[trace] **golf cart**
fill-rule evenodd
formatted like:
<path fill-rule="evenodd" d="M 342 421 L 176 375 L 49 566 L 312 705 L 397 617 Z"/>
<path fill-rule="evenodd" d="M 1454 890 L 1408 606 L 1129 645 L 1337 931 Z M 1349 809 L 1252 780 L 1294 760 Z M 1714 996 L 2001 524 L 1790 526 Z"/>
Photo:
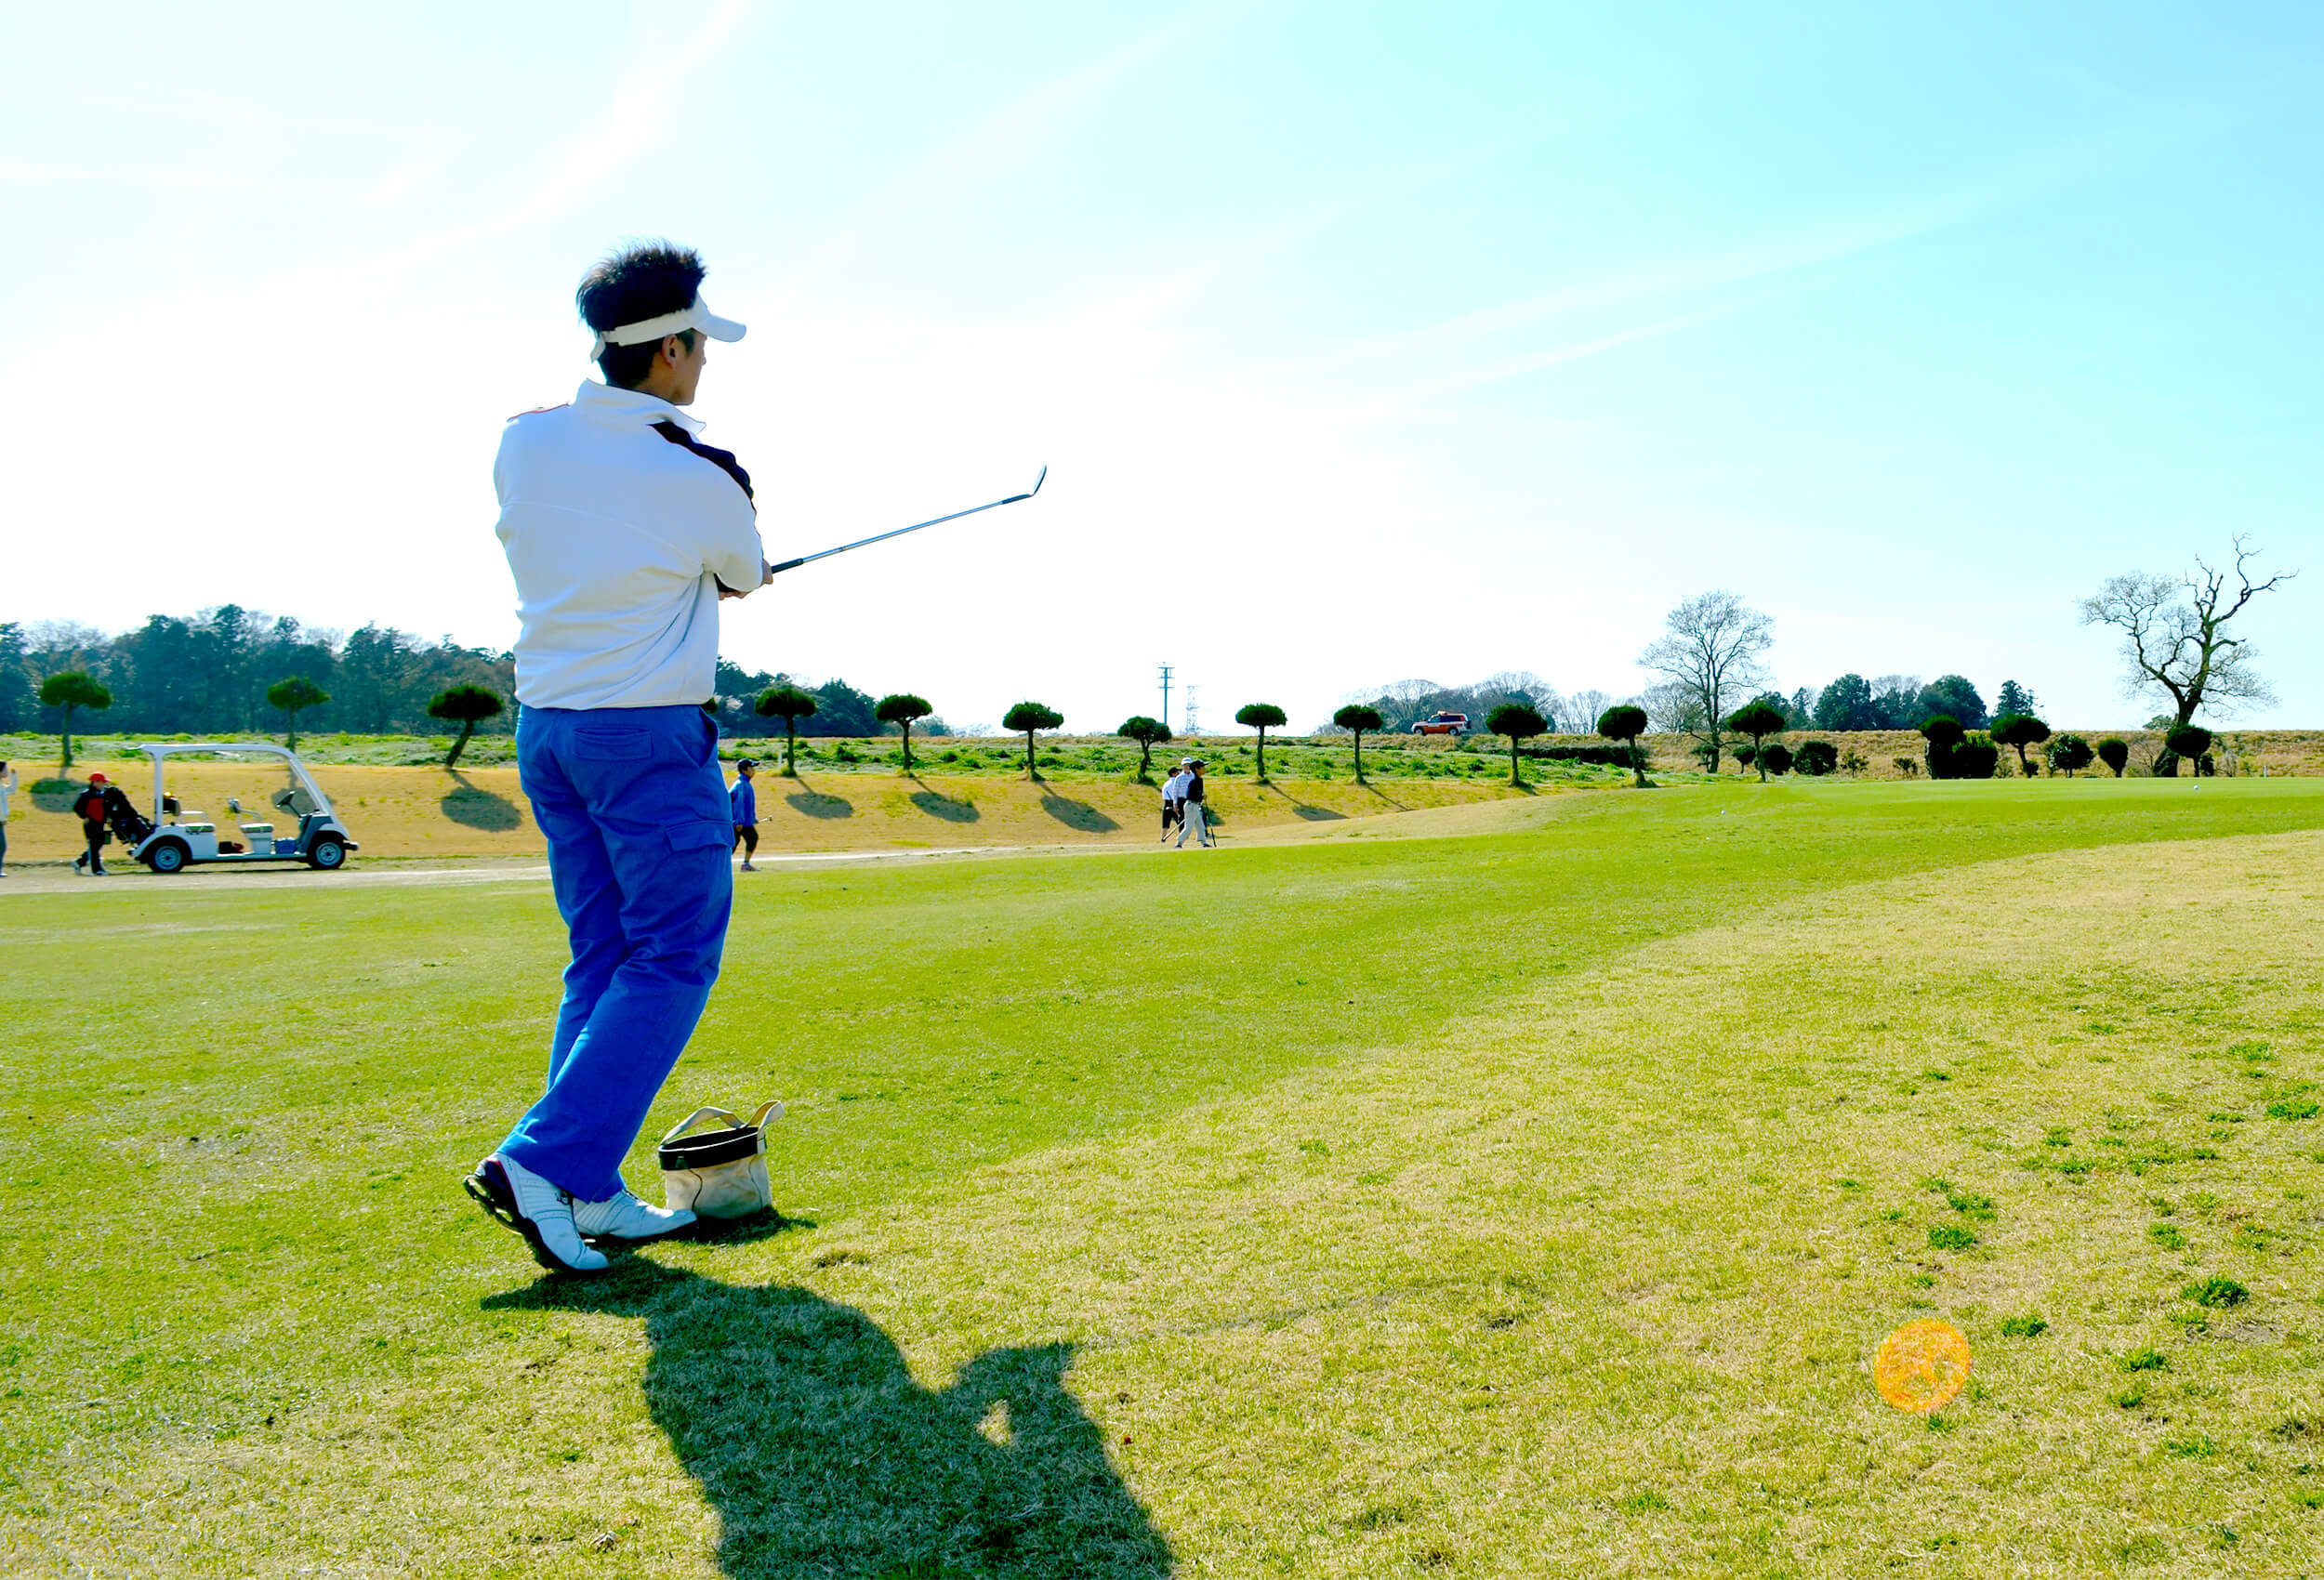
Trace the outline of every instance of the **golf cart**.
<path fill-rule="evenodd" d="M 287 749 L 265 742 L 147 744 L 132 748 L 148 756 L 153 764 L 153 811 L 150 822 L 125 805 L 115 811 L 116 832 L 130 844 L 129 855 L 159 874 L 176 874 L 190 864 L 296 861 L 326 872 L 343 867 L 349 853 L 359 848 L 302 762 Z M 271 796 L 272 808 L 293 823 L 291 837 L 278 837 L 274 822 L 239 821 L 240 840 L 224 837 L 204 812 L 182 810 L 165 787 L 165 761 L 172 754 L 220 753 L 281 757 L 288 770 L 289 783 Z M 229 797 L 228 807 L 238 820 L 244 815 L 238 800 Z"/>

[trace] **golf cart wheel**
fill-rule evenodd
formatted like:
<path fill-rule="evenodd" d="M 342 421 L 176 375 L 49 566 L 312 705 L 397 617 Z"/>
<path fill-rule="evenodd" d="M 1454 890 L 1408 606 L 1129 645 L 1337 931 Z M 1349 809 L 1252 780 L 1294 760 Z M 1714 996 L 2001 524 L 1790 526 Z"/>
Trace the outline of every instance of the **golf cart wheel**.
<path fill-rule="evenodd" d="M 172 839 L 164 841 L 155 847 L 147 858 L 148 864 L 154 873 L 165 875 L 177 874 L 184 869 L 188 862 L 188 849 L 182 842 Z"/>
<path fill-rule="evenodd" d="M 315 840 L 308 857 L 309 863 L 317 870 L 333 871 L 343 867 L 347 858 L 345 843 L 335 836 L 324 836 Z"/>

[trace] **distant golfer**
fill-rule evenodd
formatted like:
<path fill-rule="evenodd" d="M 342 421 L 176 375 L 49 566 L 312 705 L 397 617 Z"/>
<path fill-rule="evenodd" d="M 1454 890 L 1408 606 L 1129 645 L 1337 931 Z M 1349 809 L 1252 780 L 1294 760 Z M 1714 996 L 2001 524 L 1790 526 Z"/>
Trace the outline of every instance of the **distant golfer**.
<path fill-rule="evenodd" d="M 74 869 L 95 876 L 110 876 L 102 863 L 102 847 L 110 839 L 107 797 L 110 782 L 103 772 L 92 772 L 88 778 L 87 786 L 74 797 L 70 808 L 82 821 L 87 849 L 73 862 Z"/>
<path fill-rule="evenodd" d="M 743 846 L 744 857 L 739 869 L 745 872 L 756 872 L 752 861 L 759 840 L 757 825 L 754 779 L 757 764 L 755 759 L 745 757 L 736 762 L 737 780 L 729 789 L 730 805 L 736 840 Z"/>
<path fill-rule="evenodd" d="M 1208 829 L 1205 804 L 1204 760 L 1191 757 L 1187 764 L 1185 783 L 1181 797 L 1181 830 L 1175 848 L 1183 848 L 1189 834 L 1196 836 L 1198 848 L 1211 847 L 1216 843 Z"/>
<path fill-rule="evenodd" d="M 6 877 L 7 826 L 10 814 L 10 802 L 19 783 L 17 772 L 7 760 L 0 760 L 0 877 Z"/>
<path fill-rule="evenodd" d="M 720 597 L 742 597 L 769 580 L 748 477 L 732 454 L 699 443 L 700 422 L 686 415 L 705 369 L 706 340 L 739 341 L 745 326 L 709 313 L 699 294 L 706 269 L 693 251 L 656 243 L 626 248 L 590 270 L 576 294 L 605 382 L 584 381 L 570 404 L 516 416 L 505 427 L 494 474 L 501 508 L 497 530 L 515 580 L 521 630 L 514 649 L 521 783 L 548 843 L 553 891 L 572 943 L 542 1095 L 465 1185 L 490 1215 L 522 1234 L 550 1271 L 590 1271 L 608 1263 L 583 1237 L 640 1241 L 683 1228 L 693 1215 L 646 1205 L 624 1185 L 619 1167 L 704 1009 L 720 965 L 732 904 L 733 819 L 716 757 L 716 725 L 701 704 L 714 693 Z"/>
<path fill-rule="evenodd" d="M 1168 841 L 1172 827 L 1182 822 L 1182 797 L 1189 776 L 1187 765 L 1190 759 L 1182 758 L 1180 763 L 1167 779 L 1162 788 L 1161 824 L 1161 840 Z"/>

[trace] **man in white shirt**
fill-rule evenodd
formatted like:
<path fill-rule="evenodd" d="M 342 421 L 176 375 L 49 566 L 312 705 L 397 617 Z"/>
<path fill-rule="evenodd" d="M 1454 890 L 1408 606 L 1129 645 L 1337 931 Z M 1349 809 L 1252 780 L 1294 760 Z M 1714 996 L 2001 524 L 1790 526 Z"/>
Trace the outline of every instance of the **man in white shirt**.
<path fill-rule="evenodd" d="M 495 1219 L 521 1232 L 551 1271 L 595 1271 L 609 1264 L 585 1239 L 640 1240 L 685 1227 L 693 1216 L 643 1204 L 625 1187 L 618 1169 L 702 1012 L 718 972 L 731 907 L 733 821 L 705 701 L 714 693 L 720 598 L 744 596 L 769 579 L 747 476 L 732 454 L 699 443 L 701 423 L 687 415 L 705 366 L 707 339 L 740 340 L 744 325 L 711 315 L 699 296 L 705 268 L 693 251 L 657 244 L 628 247 L 593 268 L 576 294 L 605 382 L 585 381 L 570 404 L 516 416 L 505 428 L 494 473 L 501 507 L 497 531 L 515 579 L 521 630 L 515 650 L 520 780 L 548 842 L 553 889 L 572 943 L 544 1093 L 465 1185 Z"/>
<path fill-rule="evenodd" d="M 1190 759 L 1182 758 L 1162 787 L 1161 839 L 1167 842 L 1171 829 L 1182 820 L 1184 792 L 1191 776 L 1189 766 Z"/>

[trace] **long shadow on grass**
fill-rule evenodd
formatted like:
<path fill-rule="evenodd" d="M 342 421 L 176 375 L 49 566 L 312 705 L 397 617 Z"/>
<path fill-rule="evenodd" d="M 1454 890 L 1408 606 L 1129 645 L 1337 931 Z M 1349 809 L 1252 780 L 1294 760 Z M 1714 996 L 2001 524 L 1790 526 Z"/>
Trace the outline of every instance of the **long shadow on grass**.
<path fill-rule="evenodd" d="M 1046 790 L 1040 798 L 1043 810 L 1055 819 L 1078 831 L 1087 832 L 1112 832 L 1121 827 L 1116 820 L 1088 803 L 1063 797 Z"/>
<path fill-rule="evenodd" d="M 596 1281 L 558 1284 L 547 1281 L 482 1301 L 485 1309 L 558 1309 L 641 1318 L 653 1350 L 642 1385 L 652 1414 L 721 1518 L 720 1564 L 729 1576 L 955 1577 L 1082 1575 L 1158 1580 L 1171 1572 L 1172 1552 L 1108 1462 L 1100 1432 L 1062 1383 L 1075 1349 L 1064 1344 L 992 1350 L 971 1361 L 948 1389 L 931 1390 L 914 1380 L 894 1341 L 863 1313 L 796 1286 L 733 1286 L 635 1256 Z"/>
<path fill-rule="evenodd" d="M 1310 822 L 1335 821 L 1344 820 L 1347 814 L 1329 809 L 1301 801 L 1273 781 L 1262 783 L 1259 787 L 1262 795 L 1271 791 L 1282 799 L 1298 818 Z"/>
<path fill-rule="evenodd" d="M 515 829 L 522 823 L 522 814 L 512 801 L 495 792 L 477 785 L 457 770 L 449 771 L 456 786 L 442 797 L 439 807 L 445 817 L 454 823 L 477 829 L 500 832 Z"/>
<path fill-rule="evenodd" d="M 939 792 L 923 788 L 909 796 L 910 803 L 924 813 L 950 823 L 965 823 L 978 821 L 982 814 L 972 802 L 945 796 Z"/>
<path fill-rule="evenodd" d="M 786 803 L 806 816 L 821 819 L 842 819 L 853 816 L 853 805 L 843 797 L 803 787 L 786 797 Z"/>

